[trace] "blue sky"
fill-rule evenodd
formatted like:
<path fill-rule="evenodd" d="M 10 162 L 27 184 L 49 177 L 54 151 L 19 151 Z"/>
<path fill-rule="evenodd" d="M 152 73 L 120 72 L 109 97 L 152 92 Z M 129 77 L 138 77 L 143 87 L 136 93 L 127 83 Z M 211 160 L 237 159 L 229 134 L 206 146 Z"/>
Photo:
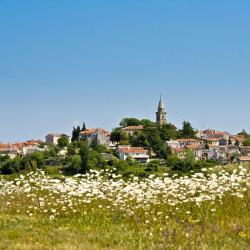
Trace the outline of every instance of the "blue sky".
<path fill-rule="evenodd" d="M 155 113 L 160 94 L 162 94 L 167 109 L 169 121 L 179 127 L 184 120 L 189 120 L 196 129 L 212 128 L 237 132 L 244 128 L 250 132 L 250 1 L 246 0 L 157 0 L 151 1 L 83 0 L 0 0 L 0 98 L 1 102 L 0 141 L 18 141 L 33 138 L 43 138 L 47 132 L 71 132 L 73 125 L 85 121 L 88 127 L 104 127 L 110 129 L 116 126 L 122 117 L 134 117 L 155 119 Z"/>

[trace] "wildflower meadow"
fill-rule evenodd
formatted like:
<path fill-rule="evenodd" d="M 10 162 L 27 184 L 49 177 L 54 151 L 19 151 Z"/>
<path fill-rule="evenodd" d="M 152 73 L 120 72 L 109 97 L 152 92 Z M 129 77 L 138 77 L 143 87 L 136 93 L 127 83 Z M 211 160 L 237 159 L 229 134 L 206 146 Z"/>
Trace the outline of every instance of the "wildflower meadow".
<path fill-rule="evenodd" d="M 79 174 L 72 177 L 63 177 L 56 179 L 46 176 L 43 171 L 32 172 L 25 175 L 21 175 L 13 180 L 0 179 L 0 249 L 141 249 L 250 249 L 250 173 L 249 168 L 240 166 L 232 169 L 220 168 L 216 171 L 204 168 L 201 172 L 184 176 L 163 174 L 160 178 L 154 175 L 141 179 L 132 175 L 127 181 L 111 170 L 91 171 L 84 175 Z"/>

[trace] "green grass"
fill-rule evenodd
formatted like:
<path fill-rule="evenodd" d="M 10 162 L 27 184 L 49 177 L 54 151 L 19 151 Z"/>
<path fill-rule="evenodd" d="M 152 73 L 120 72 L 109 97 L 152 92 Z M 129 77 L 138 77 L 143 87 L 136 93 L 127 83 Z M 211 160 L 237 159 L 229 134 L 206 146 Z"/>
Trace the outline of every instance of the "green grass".
<path fill-rule="evenodd" d="M 173 207 L 164 201 L 158 204 L 154 202 L 147 207 L 133 209 L 134 213 L 129 213 L 126 209 L 122 210 L 118 207 L 114 207 L 106 200 L 98 199 L 89 204 L 80 205 L 79 201 L 73 209 L 67 208 L 67 212 L 63 212 L 62 205 L 52 203 L 62 195 L 57 193 L 50 196 L 46 190 L 37 189 L 26 194 L 9 193 L 0 196 L 0 249 L 16 250 L 21 249 L 28 250 L 53 249 L 57 250 L 86 249 L 98 249 L 131 250 L 135 249 L 144 250 L 173 249 L 203 249 L 248 250 L 250 245 L 250 189 L 248 185 L 243 199 L 227 194 L 219 201 L 212 202 L 207 201 L 198 206 L 191 202 L 183 203 Z M 45 197 L 46 201 L 45 208 L 51 211 L 55 206 L 60 212 L 55 219 L 50 219 L 51 213 L 43 213 L 43 208 L 39 208 L 38 197 Z M 51 176 L 60 176 L 60 167 L 56 168 L 47 168 L 47 173 Z M 128 200 L 128 207 L 133 208 L 134 202 Z M 230 166 L 230 173 L 234 167 Z M 221 171 L 220 167 L 216 171 Z M 34 207 L 38 207 L 37 211 Z"/>
<path fill-rule="evenodd" d="M 211 215 L 209 206 L 204 205 L 200 208 L 196 208 L 192 206 L 188 208 L 196 218 L 192 218 L 181 211 L 171 216 L 166 220 L 158 220 L 154 223 L 154 218 L 159 211 L 166 212 L 165 208 L 160 206 L 151 207 L 152 217 L 149 223 L 144 223 L 145 218 L 143 213 L 139 213 L 132 217 L 127 217 L 117 211 L 111 213 L 106 211 L 101 212 L 91 212 L 91 206 L 87 212 L 87 215 L 79 214 L 60 217 L 53 221 L 51 221 L 45 216 L 38 215 L 30 217 L 23 214 L 19 215 L 15 213 L 0 214 L 0 249 L 99 249 L 212 249 L 249 249 L 250 241 L 249 235 L 250 215 L 249 211 L 250 197 L 250 192 L 248 192 L 244 200 L 236 198 L 226 197 L 223 201 L 223 205 L 215 204 L 216 213 Z M 181 210 L 186 211 L 188 207 L 180 207 Z M 194 221 L 199 218 L 199 222 Z"/>

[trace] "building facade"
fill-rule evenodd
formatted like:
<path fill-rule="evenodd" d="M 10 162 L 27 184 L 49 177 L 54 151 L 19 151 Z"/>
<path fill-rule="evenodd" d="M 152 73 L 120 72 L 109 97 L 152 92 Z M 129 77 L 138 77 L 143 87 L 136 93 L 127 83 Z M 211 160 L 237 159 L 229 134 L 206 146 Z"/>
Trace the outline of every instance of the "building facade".
<path fill-rule="evenodd" d="M 158 107 L 158 111 L 156 113 L 156 123 L 161 126 L 165 125 L 166 123 L 167 125 L 167 117 L 166 119 L 167 113 L 166 114 L 165 109 L 164 104 L 162 99 L 161 97 L 159 103 Z"/>

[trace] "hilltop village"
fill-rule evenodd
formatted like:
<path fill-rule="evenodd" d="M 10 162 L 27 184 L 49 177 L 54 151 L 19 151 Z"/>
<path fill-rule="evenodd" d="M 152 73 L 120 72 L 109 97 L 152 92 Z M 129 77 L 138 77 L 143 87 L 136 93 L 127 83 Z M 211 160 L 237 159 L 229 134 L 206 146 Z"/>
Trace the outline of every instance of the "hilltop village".
<path fill-rule="evenodd" d="M 225 131 L 217 131 L 212 129 L 200 130 L 195 130 L 189 122 L 184 121 L 182 129 L 178 129 L 167 121 L 167 114 L 161 97 L 159 103 L 156 113 L 156 118 L 155 122 L 147 119 L 140 120 L 135 118 L 125 118 L 120 122 L 119 126 L 110 132 L 103 128 L 87 128 L 84 122 L 82 127 L 78 126 L 73 128 L 72 135 L 53 133 L 46 135 L 44 141 L 38 140 L 31 140 L 19 143 L 0 143 L 0 158 L 6 157 L 13 160 L 17 158 L 21 159 L 37 152 L 51 155 L 46 158 L 46 164 L 53 165 L 53 161 L 58 166 L 57 159 L 59 158 L 67 161 L 68 157 L 76 154 L 77 143 L 83 142 L 88 146 L 90 151 L 96 150 L 104 160 L 108 161 L 116 159 L 123 161 L 132 160 L 142 164 L 147 164 L 153 161 L 163 162 L 171 158 L 172 159 L 184 160 L 191 156 L 194 161 L 212 161 L 221 164 L 236 163 L 241 164 L 250 162 L 250 137 L 244 130 L 236 135 L 233 135 Z M 75 150 L 72 154 L 72 149 Z"/>

